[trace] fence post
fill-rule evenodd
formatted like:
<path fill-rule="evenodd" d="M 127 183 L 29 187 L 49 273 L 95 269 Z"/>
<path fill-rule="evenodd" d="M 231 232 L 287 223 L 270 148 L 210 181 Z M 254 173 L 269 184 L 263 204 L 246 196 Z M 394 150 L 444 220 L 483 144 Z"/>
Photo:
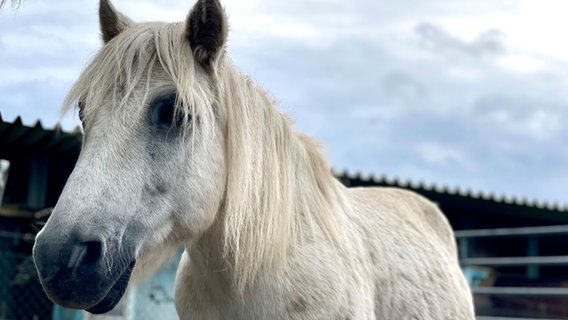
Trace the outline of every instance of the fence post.
<path fill-rule="evenodd" d="M 527 239 L 527 256 L 538 256 L 539 254 L 539 241 L 538 237 L 534 236 L 529 236 Z M 537 264 L 527 265 L 527 278 L 532 279 L 538 279 L 539 277 L 540 266 Z"/>

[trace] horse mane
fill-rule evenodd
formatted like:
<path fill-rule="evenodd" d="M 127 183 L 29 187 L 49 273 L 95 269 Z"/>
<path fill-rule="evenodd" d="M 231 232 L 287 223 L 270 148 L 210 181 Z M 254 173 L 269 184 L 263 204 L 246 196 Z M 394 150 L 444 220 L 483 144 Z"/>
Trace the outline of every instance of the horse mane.
<path fill-rule="evenodd" d="M 150 76 L 156 64 L 160 65 L 173 81 L 177 90 L 177 106 L 176 111 L 182 115 L 184 127 L 188 129 L 195 127 L 189 125 L 189 118 L 194 125 L 195 118 L 191 114 L 198 114 L 205 128 L 211 128 L 215 117 L 214 112 L 211 107 L 214 97 L 211 92 L 211 88 L 206 81 L 201 81 L 196 71 L 197 67 L 191 49 L 183 38 L 184 28 L 184 23 L 168 23 L 153 22 L 137 24 L 128 28 L 122 33 L 104 45 L 85 68 L 65 99 L 63 110 L 65 112 L 81 103 L 85 106 L 80 110 L 84 123 L 88 124 L 111 93 L 113 101 L 118 101 L 114 111 L 117 119 L 127 119 L 125 115 L 141 117 L 145 114 L 146 106 L 149 102 L 150 87 L 152 80 Z M 141 102 L 136 104 L 137 109 L 125 107 L 134 90 L 139 89 L 142 85 L 145 90 L 145 95 Z M 146 81 L 142 83 L 144 76 Z"/>
<path fill-rule="evenodd" d="M 343 244 L 345 221 L 342 212 L 346 205 L 339 183 L 332 175 L 331 170 L 322 154 L 320 145 L 310 137 L 294 131 L 291 120 L 275 108 L 276 104 L 267 93 L 249 78 L 241 74 L 227 61 L 220 73 L 220 104 L 226 113 L 226 140 L 227 178 L 224 225 L 225 251 L 233 257 L 235 277 L 240 288 L 252 279 L 261 270 L 280 270 L 285 266 L 290 252 L 304 239 L 309 239 L 317 229 L 340 250 Z"/>
<path fill-rule="evenodd" d="M 230 262 L 236 284 L 241 289 L 262 270 L 282 270 L 286 265 L 288 256 L 302 240 L 324 236 L 342 250 L 346 222 L 343 212 L 347 206 L 339 182 L 334 178 L 317 142 L 309 137 L 294 131 L 291 120 L 276 109 L 276 104 L 267 93 L 250 79 L 237 71 L 228 58 L 222 59 L 211 82 L 206 78 L 201 79 L 190 47 L 184 38 L 184 24 L 143 23 L 130 27 L 105 45 L 87 66 L 65 100 L 64 111 L 80 102 L 84 103 L 82 116 L 87 126 L 108 95 L 112 93 L 118 119 L 123 114 L 143 116 L 151 83 L 150 74 L 158 63 L 173 80 L 178 91 L 178 102 L 176 110 L 184 115 L 185 125 L 189 115 L 200 114 L 200 127 L 212 129 L 221 117 L 225 136 L 225 155 L 227 172 L 225 196 L 221 210 L 221 217 L 224 228 L 224 253 Z M 125 107 L 133 91 L 142 86 L 146 88 L 144 100 L 135 107 Z M 145 75 L 147 82 L 141 83 Z"/>

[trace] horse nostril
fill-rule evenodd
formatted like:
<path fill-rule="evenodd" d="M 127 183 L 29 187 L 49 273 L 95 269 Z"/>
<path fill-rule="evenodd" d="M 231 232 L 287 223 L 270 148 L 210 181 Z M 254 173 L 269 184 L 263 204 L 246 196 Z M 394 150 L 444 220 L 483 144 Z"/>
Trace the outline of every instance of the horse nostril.
<path fill-rule="evenodd" d="M 85 266 L 91 266 L 96 264 L 102 259 L 104 248 L 104 244 L 100 241 L 86 241 L 78 245 L 73 246 L 69 259 L 68 264 L 68 268 L 75 269 L 80 265 Z"/>
<path fill-rule="evenodd" d="M 85 246 L 86 250 L 85 256 L 84 256 L 83 260 L 83 264 L 88 265 L 92 265 L 97 263 L 102 259 L 104 247 L 102 242 L 100 241 L 88 241 L 83 244 Z"/>

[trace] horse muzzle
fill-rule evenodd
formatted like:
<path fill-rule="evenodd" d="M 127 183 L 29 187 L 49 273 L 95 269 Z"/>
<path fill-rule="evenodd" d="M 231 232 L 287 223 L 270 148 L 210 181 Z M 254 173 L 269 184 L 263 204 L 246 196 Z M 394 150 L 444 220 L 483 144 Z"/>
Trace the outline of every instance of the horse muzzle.
<path fill-rule="evenodd" d="M 123 296 L 135 264 L 134 250 L 128 250 L 130 246 L 120 243 L 119 239 L 105 239 L 101 236 L 92 232 L 76 230 L 67 234 L 59 228 L 49 228 L 49 222 L 37 237 L 33 250 L 33 255 L 40 281 L 48 297 L 55 303 L 68 308 L 83 309 L 93 313 L 104 313 L 113 309 Z"/>

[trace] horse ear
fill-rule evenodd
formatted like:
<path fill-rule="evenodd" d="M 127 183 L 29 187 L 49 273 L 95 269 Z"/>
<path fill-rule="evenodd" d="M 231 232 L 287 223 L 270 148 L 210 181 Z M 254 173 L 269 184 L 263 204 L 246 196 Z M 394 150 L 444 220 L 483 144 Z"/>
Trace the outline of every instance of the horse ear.
<path fill-rule="evenodd" d="M 227 21 L 225 13 L 223 8 L 218 0 L 198 0 L 188 15 L 186 23 L 186 36 L 193 51 L 194 57 L 201 65 L 207 68 L 211 68 L 218 60 L 223 53 L 228 31 Z"/>
<path fill-rule="evenodd" d="M 111 0 L 100 0 L 99 10 L 99 14 L 100 26 L 103 40 L 105 44 L 109 42 L 112 39 L 134 23 L 132 20 L 123 14 L 117 11 L 110 1 Z"/>

